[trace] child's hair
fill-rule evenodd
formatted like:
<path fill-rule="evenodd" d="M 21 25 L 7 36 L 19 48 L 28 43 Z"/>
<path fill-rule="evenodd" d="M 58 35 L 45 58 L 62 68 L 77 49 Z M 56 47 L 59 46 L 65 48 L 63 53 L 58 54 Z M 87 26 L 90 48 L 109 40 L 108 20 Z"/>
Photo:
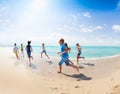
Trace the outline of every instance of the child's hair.
<path fill-rule="evenodd" d="M 67 47 L 69 52 L 71 51 L 71 48 L 67 46 L 69 45 L 66 43 L 64 43 L 66 47 Z"/>
<path fill-rule="evenodd" d="M 64 39 L 60 39 L 59 42 L 60 40 L 63 44 L 64 43 Z"/>
<path fill-rule="evenodd" d="M 14 43 L 14 47 L 15 46 L 18 44 Z"/>
<path fill-rule="evenodd" d="M 75 44 L 78 46 L 79 46 L 79 43 Z"/>
<path fill-rule="evenodd" d="M 67 48 L 68 48 L 68 44 L 66 43 L 64 43 Z"/>
<path fill-rule="evenodd" d="M 28 44 L 31 44 L 31 41 L 28 41 Z"/>

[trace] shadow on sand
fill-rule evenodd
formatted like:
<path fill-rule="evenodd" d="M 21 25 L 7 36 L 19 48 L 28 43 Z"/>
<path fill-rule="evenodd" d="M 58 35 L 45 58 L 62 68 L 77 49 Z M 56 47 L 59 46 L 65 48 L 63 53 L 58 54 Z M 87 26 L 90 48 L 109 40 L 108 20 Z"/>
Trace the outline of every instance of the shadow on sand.
<path fill-rule="evenodd" d="M 94 66 L 94 64 L 90 63 L 82 63 L 83 65 Z"/>
<path fill-rule="evenodd" d="M 31 68 L 33 69 L 37 69 L 37 66 L 36 65 L 31 63 Z"/>
<path fill-rule="evenodd" d="M 78 80 L 76 81 L 85 80 L 91 80 L 93 78 L 89 77 L 85 76 L 87 75 L 82 74 L 78 74 L 70 75 L 63 73 L 62 74 L 68 77 L 75 78 Z"/>
<path fill-rule="evenodd" d="M 44 61 L 50 64 L 49 65 L 53 64 L 54 63 L 50 60 L 46 61 L 48 60 Z"/>

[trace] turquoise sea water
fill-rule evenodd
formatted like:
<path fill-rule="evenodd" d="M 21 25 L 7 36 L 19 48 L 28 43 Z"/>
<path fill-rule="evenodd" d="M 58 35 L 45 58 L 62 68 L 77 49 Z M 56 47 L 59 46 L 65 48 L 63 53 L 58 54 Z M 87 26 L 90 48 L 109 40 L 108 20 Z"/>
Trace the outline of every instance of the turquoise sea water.
<path fill-rule="evenodd" d="M 80 56 L 83 56 L 87 58 L 98 58 L 102 57 L 113 56 L 119 54 L 120 54 L 120 45 L 119 47 L 117 46 L 82 46 L 82 55 Z M 58 53 L 60 51 L 60 47 L 58 46 L 46 46 L 46 50 L 49 56 L 56 57 L 60 57 L 57 55 L 57 51 Z M 77 54 L 77 51 L 75 46 L 70 46 L 71 50 L 71 52 L 69 54 L 71 58 L 75 58 Z M 33 53 L 37 55 L 40 55 L 41 49 L 41 47 L 39 46 L 34 46 L 33 49 Z"/>

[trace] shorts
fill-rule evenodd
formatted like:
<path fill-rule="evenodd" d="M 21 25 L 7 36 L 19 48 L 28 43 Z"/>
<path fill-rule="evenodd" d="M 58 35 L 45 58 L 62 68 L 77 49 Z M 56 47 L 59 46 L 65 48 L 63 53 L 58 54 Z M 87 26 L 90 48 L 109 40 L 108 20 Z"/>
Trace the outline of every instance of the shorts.
<path fill-rule="evenodd" d="M 18 52 L 16 51 L 14 52 L 16 56 L 18 56 Z"/>
<path fill-rule="evenodd" d="M 40 53 L 45 53 L 46 55 L 46 50 L 44 50 Z"/>
<path fill-rule="evenodd" d="M 77 57 L 78 56 L 82 55 L 81 54 L 81 51 L 78 51 Z"/>
<path fill-rule="evenodd" d="M 27 52 L 28 58 L 31 58 L 31 52 Z"/>
<path fill-rule="evenodd" d="M 65 61 L 66 66 L 70 65 L 68 58 L 62 58 L 59 63 L 59 65 L 62 65 Z"/>

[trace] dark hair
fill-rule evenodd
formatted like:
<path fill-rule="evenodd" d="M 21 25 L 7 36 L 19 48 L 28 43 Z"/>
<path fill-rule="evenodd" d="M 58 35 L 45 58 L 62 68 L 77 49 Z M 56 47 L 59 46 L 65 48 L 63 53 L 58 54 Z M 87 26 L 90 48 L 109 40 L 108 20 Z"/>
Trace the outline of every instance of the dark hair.
<path fill-rule="evenodd" d="M 18 44 L 14 43 L 14 47 L 15 46 Z"/>
<path fill-rule="evenodd" d="M 31 44 L 31 41 L 28 41 L 28 44 Z"/>
<path fill-rule="evenodd" d="M 64 43 L 67 48 L 68 48 L 68 44 L 66 43 Z"/>
<path fill-rule="evenodd" d="M 69 49 L 67 50 L 71 50 L 71 48 L 67 46 L 69 45 L 66 43 L 63 44 Z"/>
<path fill-rule="evenodd" d="M 76 43 L 76 45 L 79 45 L 79 43 Z"/>
<path fill-rule="evenodd" d="M 64 43 L 64 39 L 63 39 L 58 40 Z"/>

